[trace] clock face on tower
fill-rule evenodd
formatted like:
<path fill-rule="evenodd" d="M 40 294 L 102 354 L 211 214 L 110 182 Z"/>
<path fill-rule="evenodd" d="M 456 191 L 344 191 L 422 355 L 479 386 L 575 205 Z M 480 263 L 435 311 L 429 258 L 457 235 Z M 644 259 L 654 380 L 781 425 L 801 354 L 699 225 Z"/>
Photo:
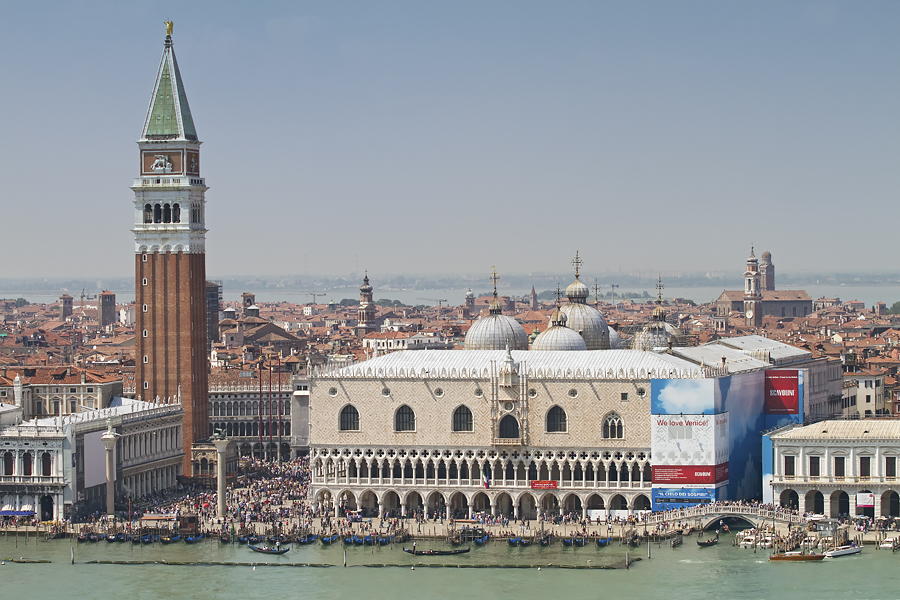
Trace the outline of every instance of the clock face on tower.
<path fill-rule="evenodd" d="M 746 312 L 746 316 L 748 319 L 752 319 L 754 314 L 753 310 L 751 309 Z"/>

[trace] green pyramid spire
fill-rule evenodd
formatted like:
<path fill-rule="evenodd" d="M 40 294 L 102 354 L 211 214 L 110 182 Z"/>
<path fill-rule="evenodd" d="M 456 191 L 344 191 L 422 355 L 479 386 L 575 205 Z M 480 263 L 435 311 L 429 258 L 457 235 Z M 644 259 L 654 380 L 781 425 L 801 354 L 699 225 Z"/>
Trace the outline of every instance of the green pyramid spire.
<path fill-rule="evenodd" d="M 167 35 L 165 48 L 142 137 L 146 139 L 182 139 L 197 140 L 197 136 L 177 62 L 172 45 L 171 36 Z"/>

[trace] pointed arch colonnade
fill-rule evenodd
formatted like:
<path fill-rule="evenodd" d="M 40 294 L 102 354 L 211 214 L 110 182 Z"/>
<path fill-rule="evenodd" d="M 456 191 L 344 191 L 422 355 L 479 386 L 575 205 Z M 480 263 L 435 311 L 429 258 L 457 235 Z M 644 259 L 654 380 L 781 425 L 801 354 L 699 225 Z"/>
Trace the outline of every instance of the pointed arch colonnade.
<path fill-rule="evenodd" d="M 448 517 L 467 518 L 480 512 L 533 520 L 540 514 L 574 513 L 599 518 L 650 509 L 651 471 L 649 450 L 523 449 L 482 448 L 452 449 L 426 448 L 345 447 L 341 448 L 313 448 L 311 460 L 314 500 L 322 511 L 340 515 L 359 510 L 367 516 L 390 514 L 402 516 L 420 511 Z"/>

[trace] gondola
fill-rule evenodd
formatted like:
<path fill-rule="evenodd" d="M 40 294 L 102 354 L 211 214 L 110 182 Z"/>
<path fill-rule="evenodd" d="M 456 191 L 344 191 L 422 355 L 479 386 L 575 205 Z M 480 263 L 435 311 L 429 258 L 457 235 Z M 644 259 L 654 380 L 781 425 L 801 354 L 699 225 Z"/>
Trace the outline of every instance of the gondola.
<path fill-rule="evenodd" d="M 522 539 L 520 535 L 515 537 L 511 537 L 507 539 L 509 546 L 518 546 L 521 539 Z"/>
<path fill-rule="evenodd" d="M 338 540 L 339 538 L 338 534 L 334 534 L 330 536 L 323 536 L 320 540 L 323 546 L 324 545 L 330 545 Z"/>
<path fill-rule="evenodd" d="M 573 538 L 567 538 L 563 537 L 562 540 L 563 545 L 569 547 L 573 546 L 574 541 Z"/>
<path fill-rule="evenodd" d="M 184 543 L 192 544 L 197 542 L 203 539 L 205 534 L 201 533 L 200 534 L 193 536 L 186 536 L 184 540 L 186 542 Z"/>
<path fill-rule="evenodd" d="M 77 541 L 80 542 L 84 543 L 84 542 L 88 541 L 88 537 L 89 536 L 84 533 L 80 533 L 77 537 Z"/>
<path fill-rule="evenodd" d="M 248 539 L 249 543 L 254 545 L 259 544 L 265 541 L 265 538 L 262 536 L 250 536 Z"/>
<path fill-rule="evenodd" d="M 124 532 L 116 535 L 116 542 L 122 543 L 128 541 L 128 537 Z"/>
<path fill-rule="evenodd" d="M 531 539 L 527 539 L 523 537 L 520 537 L 518 544 L 519 546 L 528 547 L 532 545 L 533 544 L 533 540 Z"/>
<path fill-rule="evenodd" d="M 599 538 L 595 541 L 599 547 L 605 547 L 609 545 L 611 541 L 611 536 L 606 537 L 608 538 Z"/>
<path fill-rule="evenodd" d="M 547 535 L 542 536 L 540 540 L 539 541 L 540 546 L 545 547 L 549 547 L 551 543 L 553 537 L 549 534 L 545 534 Z"/>
<path fill-rule="evenodd" d="M 181 540 L 181 534 L 175 534 L 177 535 L 160 537 L 160 542 L 164 544 L 168 544 L 175 543 Z"/>
<path fill-rule="evenodd" d="M 466 548 L 449 550 L 436 550 L 432 549 L 426 550 L 419 550 L 403 548 L 404 552 L 418 556 L 441 556 L 462 554 L 470 552 L 470 548 Z"/>
<path fill-rule="evenodd" d="M 243 545 L 247 544 L 249 540 L 247 536 L 240 536 L 236 539 L 240 545 Z"/>
<path fill-rule="evenodd" d="M 117 541 L 117 537 L 116 534 L 108 534 L 104 537 L 108 543 L 113 543 Z"/>
<path fill-rule="evenodd" d="M 390 535 L 392 536 L 382 536 L 378 537 L 378 543 L 383 546 L 389 545 L 392 541 L 394 536 Z"/>
<path fill-rule="evenodd" d="M 219 536 L 219 538 L 221 543 L 228 544 L 232 543 L 232 539 L 230 535 L 226 534 L 223 534 Z"/>
<path fill-rule="evenodd" d="M 275 554 L 279 555 L 287 553 L 291 548 L 274 548 L 258 547 L 252 544 L 249 544 L 250 549 L 256 552 L 267 554 Z"/>
<path fill-rule="evenodd" d="M 153 542 L 158 540 L 158 536 L 154 536 L 150 534 L 146 534 L 142 536 L 141 535 L 140 540 L 142 544 L 152 544 Z"/>
<path fill-rule="evenodd" d="M 134 544 L 140 544 L 142 536 L 141 535 L 136 533 L 131 536 L 131 542 Z"/>
<path fill-rule="evenodd" d="M 479 546 L 482 546 L 487 543 L 489 539 L 489 536 L 490 535 L 486 534 L 481 537 L 476 538 L 474 539 L 474 543 Z"/>
<path fill-rule="evenodd" d="M 578 535 L 573 538 L 573 542 L 575 546 L 577 546 L 584 547 L 587 543 L 587 539 L 586 537 L 582 535 Z"/>
<path fill-rule="evenodd" d="M 88 541 L 89 542 L 94 543 L 98 542 L 101 538 L 101 537 L 103 537 L 98 534 L 94 533 L 89 533 L 87 537 Z"/>
<path fill-rule="evenodd" d="M 715 537 L 704 540 L 697 540 L 698 546 L 703 547 L 709 547 L 713 546 L 717 544 L 719 540 L 718 533 Z"/>
<path fill-rule="evenodd" d="M 368 534 L 370 535 L 366 535 L 363 539 L 364 544 L 369 546 L 378 544 L 377 543 L 376 535 L 372 534 Z"/>
<path fill-rule="evenodd" d="M 352 545 L 354 542 L 356 536 L 352 536 L 348 536 L 343 538 L 343 543 L 346 545 Z"/>
<path fill-rule="evenodd" d="M 353 542 L 354 544 L 359 546 L 364 545 L 365 541 L 365 538 L 360 536 L 355 535 L 353 538 Z"/>

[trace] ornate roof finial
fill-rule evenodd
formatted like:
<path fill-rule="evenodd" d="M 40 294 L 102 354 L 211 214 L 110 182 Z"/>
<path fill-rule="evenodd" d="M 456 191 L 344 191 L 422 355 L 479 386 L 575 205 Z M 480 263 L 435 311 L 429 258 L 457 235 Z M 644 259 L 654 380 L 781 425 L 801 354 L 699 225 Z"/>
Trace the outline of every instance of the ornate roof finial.
<path fill-rule="evenodd" d="M 661 293 L 665 286 L 662 284 L 661 279 L 661 274 L 658 278 L 658 282 L 655 287 L 656 287 L 658 294 L 657 304 L 660 305 L 662 304 L 662 300 Z"/>
<path fill-rule="evenodd" d="M 496 268 L 492 266 L 493 271 L 489 279 L 492 281 L 494 287 L 493 294 L 493 298 L 489 306 L 489 314 L 502 314 L 502 306 L 498 298 L 497 283 L 501 278 L 496 272 Z"/>
<path fill-rule="evenodd" d="M 575 276 L 578 280 L 581 265 L 582 265 L 584 260 L 580 259 L 578 251 L 576 251 L 576 255 L 571 264 L 575 267 Z"/>
<path fill-rule="evenodd" d="M 173 32 L 173 22 L 168 20 L 164 22 L 164 23 L 166 27 L 166 34 L 167 36 L 171 36 Z"/>
<path fill-rule="evenodd" d="M 493 284 L 494 290 L 494 296 L 497 297 L 497 282 L 502 278 L 497 274 L 495 266 L 492 266 L 492 273 L 489 279 Z"/>
<path fill-rule="evenodd" d="M 558 284 L 556 293 L 557 303 L 557 308 L 560 308 L 561 304 L 561 300 L 562 294 L 560 285 Z"/>
<path fill-rule="evenodd" d="M 598 285 L 597 278 L 595 278 L 595 282 L 593 286 L 593 289 L 595 297 L 595 305 L 599 310 L 599 292 L 601 288 L 602 287 Z"/>

